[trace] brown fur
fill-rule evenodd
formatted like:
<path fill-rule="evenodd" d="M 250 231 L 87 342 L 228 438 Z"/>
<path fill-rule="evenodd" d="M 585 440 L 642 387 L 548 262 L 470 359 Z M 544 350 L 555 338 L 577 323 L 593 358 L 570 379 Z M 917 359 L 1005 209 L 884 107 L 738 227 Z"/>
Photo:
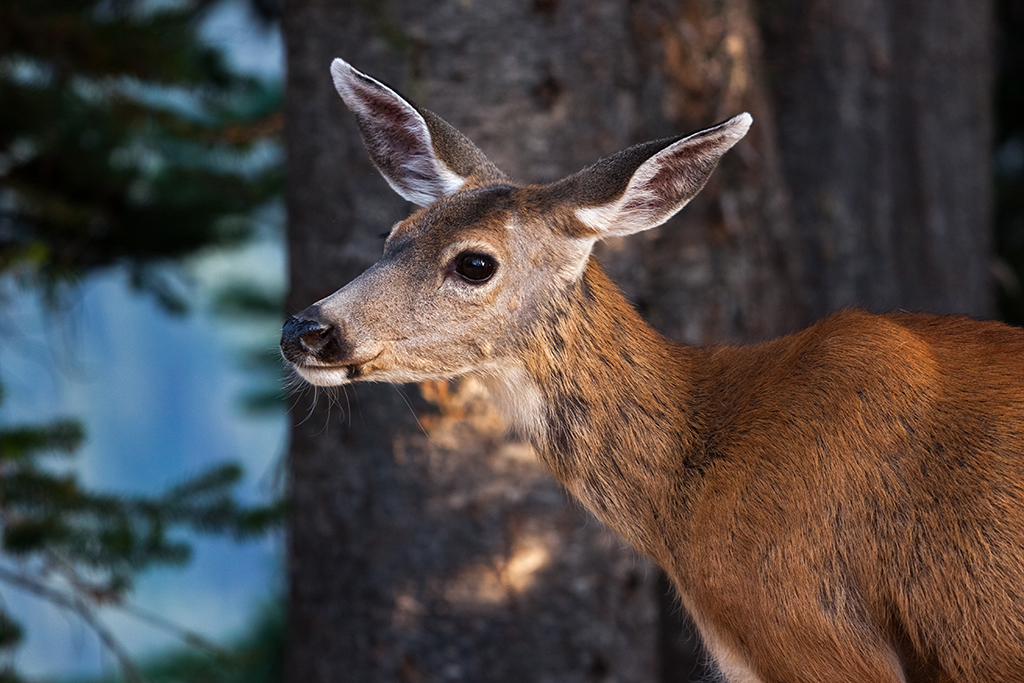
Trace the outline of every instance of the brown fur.
<path fill-rule="evenodd" d="M 395 188 L 434 201 L 392 230 L 381 261 L 346 287 L 288 321 L 281 348 L 299 373 L 313 382 L 412 381 L 477 373 L 558 478 L 594 513 L 667 570 L 727 680 L 772 683 L 907 682 L 1010 683 L 1024 681 L 1024 330 L 957 317 L 844 312 L 788 337 L 746 347 L 688 348 L 671 342 L 646 325 L 588 254 L 595 238 L 641 230 L 669 217 L 700 189 L 719 158 L 750 125 L 742 116 L 701 134 L 637 146 L 552 186 L 517 187 L 502 176 L 471 143 L 428 112 L 422 114 L 383 85 L 358 100 L 370 80 L 342 63 L 334 68 L 340 91 L 360 115 L 373 149 L 392 149 L 391 134 L 414 156 L 418 169 L 437 169 L 438 177 L 388 178 Z M 460 253 L 487 253 L 497 264 L 492 278 L 469 284 L 455 272 Z M 402 159 L 373 157 L 386 177 L 402 167 Z M 454 193 L 430 195 L 458 182 Z"/>
<path fill-rule="evenodd" d="M 1000 324 L 934 316 L 838 314 L 796 335 L 753 346 L 701 350 L 678 346 L 650 331 L 592 263 L 581 287 L 559 303 L 528 345 L 528 366 L 545 393 L 552 429 L 538 451 L 568 488 L 605 521 L 666 568 L 700 623 L 739 655 L 763 681 L 1020 681 L 1024 675 L 1024 332 Z"/>

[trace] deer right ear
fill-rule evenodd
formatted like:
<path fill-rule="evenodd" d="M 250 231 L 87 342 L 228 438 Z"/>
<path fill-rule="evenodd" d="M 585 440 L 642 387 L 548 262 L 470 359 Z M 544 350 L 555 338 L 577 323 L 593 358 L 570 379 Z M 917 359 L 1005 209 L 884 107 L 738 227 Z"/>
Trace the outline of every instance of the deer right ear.
<path fill-rule="evenodd" d="M 366 148 L 374 164 L 394 190 L 405 199 L 422 206 L 428 205 L 445 195 L 455 192 L 472 176 L 487 172 L 498 173 L 476 146 L 455 129 L 431 112 L 418 108 L 384 84 L 357 70 L 341 59 L 335 59 L 330 67 L 336 89 L 355 116 Z"/>
<path fill-rule="evenodd" d="M 704 185 L 723 154 L 744 136 L 752 123 L 752 117 L 745 112 L 717 126 L 682 138 L 671 138 L 638 145 L 605 159 L 557 184 L 565 186 L 559 192 L 576 204 L 575 215 L 596 238 L 623 236 L 658 226 L 666 221 L 690 201 Z"/>

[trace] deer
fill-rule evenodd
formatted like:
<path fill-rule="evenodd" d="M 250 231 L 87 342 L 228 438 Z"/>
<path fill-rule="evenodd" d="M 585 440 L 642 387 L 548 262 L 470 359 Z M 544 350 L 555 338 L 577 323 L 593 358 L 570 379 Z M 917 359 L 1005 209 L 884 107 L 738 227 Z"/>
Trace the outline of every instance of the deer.
<path fill-rule="evenodd" d="M 927 314 L 842 311 L 788 336 L 746 345 L 685 346 L 662 336 L 644 321 L 591 255 L 595 242 L 654 228 L 678 212 L 702 188 L 722 156 L 746 134 L 753 120 L 746 112 L 700 132 L 638 144 L 551 184 L 518 184 L 496 168 L 472 142 L 440 117 L 338 58 L 331 66 L 334 85 L 355 119 L 372 162 L 399 196 L 420 207 L 389 230 L 380 261 L 339 290 L 286 320 L 280 347 L 295 374 L 315 386 L 335 386 L 358 382 L 406 383 L 474 376 L 486 386 L 499 410 L 570 493 L 597 517 L 665 570 L 723 678 L 731 683 L 1024 682 L 1024 330 L 998 322 Z"/>

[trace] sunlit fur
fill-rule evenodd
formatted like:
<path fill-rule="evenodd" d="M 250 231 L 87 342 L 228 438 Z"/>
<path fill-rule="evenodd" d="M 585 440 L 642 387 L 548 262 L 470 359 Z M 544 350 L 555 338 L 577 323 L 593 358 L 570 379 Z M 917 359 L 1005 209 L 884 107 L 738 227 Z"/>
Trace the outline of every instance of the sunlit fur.
<path fill-rule="evenodd" d="M 543 395 L 549 423 L 537 451 L 567 487 L 603 520 L 662 565 L 674 579 L 713 650 L 737 672 L 755 672 L 764 681 L 1021 681 L 1024 665 L 1024 332 L 996 323 L 913 315 L 872 316 L 855 312 L 839 314 L 799 334 L 755 346 L 696 349 L 676 346 L 646 326 L 593 264 L 579 286 L 551 306 L 524 349 L 527 367 Z"/>
<path fill-rule="evenodd" d="M 666 569 L 725 678 L 732 682 L 1019 683 L 1024 680 L 1024 331 L 994 322 L 922 315 L 843 312 L 794 335 L 752 346 L 693 348 L 677 345 L 646 325 L 589 255 L 594 240 L 644 229 L 676 212 L 699 190 L 721 156 L 751 123 L 742 116 L 699 134 L 638 145 L 552 185 L 519 187 L 501 174 L 464 138 L 429 112 L 417 109 L 429 129 L 438 168 L 455 169 L 464 180 L 457 192 L 441 195 L 391 231 L 382 260 L 356 280 L 292 320 L 335 334 L 332 354 L 298 353 L 296 338 L 282 340 L 299 372 L 314 382 L 405 381 L 473 374 L 481 377 L 508 419 L 526 435 L 550 470 L 597 516 Z M 452 273 L 450 261 L 464 248 L 486 250 L 500 264 L 490 281 L 471 285 Z M 399 112 L 386 128 L 412 121 L 412 105 L 394 96 L 377 119 Z M 382 160 L 370 154 L 385 176 L 402 166 L 393 159 Z M 444 179 L 427 179 L 419 188 L 443 187 Z M 381 90 L 356 107 L 381 101 Z"/>

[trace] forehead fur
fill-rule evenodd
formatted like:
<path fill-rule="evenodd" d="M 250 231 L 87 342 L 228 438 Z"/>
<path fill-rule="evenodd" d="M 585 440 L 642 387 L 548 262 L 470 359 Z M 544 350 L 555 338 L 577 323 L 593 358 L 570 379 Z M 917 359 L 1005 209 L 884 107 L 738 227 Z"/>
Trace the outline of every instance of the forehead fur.
<path fill-rule="evenodd" d="M 395 227 L 387 241 L 386 253 L 395 254 L 415 243 L 431 251 L 439 251 L 456 242 L 477 239 L 498 249 L 517 244 L 521 253 L 533 253 L 532 261 L 537 259 L 538 240 L 544 241 L 544 236 L 554 237 L 585 238 L 590 245 L 594 233 L 578 219 L 572 211 L 558 209 L 559 197 L 550 191 L 552 186 L 534 185 L 522 187 L 501 183 L 474 187 L 455 192 L 416 212 Z M 531 225 L 531 237 L 515 226 Z M 542 249 L 547 255 L 546 261 L 555 255 L 548 249 Z"/>
<path fill-rule="evenodd" d="M 503 228 L 508 224 L 513 203 L 512 194 L 515 187 L 502 184 L 464 190 L 442 198 L 417 212 L 396 226 L 389 238 L 389 243 L 397 245 L 413 240 L 442 243 L 447 243 L 468 230 L 477 227 L 489 231 L 496 228 Z"/>

